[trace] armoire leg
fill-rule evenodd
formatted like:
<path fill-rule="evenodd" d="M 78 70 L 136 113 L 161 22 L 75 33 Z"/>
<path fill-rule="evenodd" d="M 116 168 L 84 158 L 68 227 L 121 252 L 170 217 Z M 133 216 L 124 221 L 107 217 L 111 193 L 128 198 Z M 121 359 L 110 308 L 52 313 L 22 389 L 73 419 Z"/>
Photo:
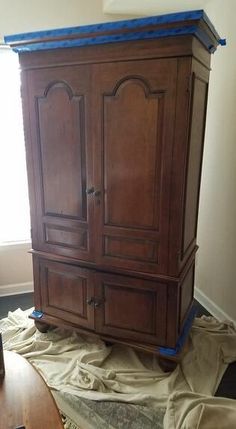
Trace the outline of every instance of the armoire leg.
<path fill-rule="evenodd" d="M 42 333 L 46 333 L 48 330 L 50 326 L 51 325 L 45 324 L 47 323 L 36 321 L 35 319 L 34 324 L 35 322 L 35 327 Z"/>
<path fill-rule="evenodd" d="M 173 372 L 177 366 L 178 362 L 171 360 L 166 359 L 162 357 L 158 357 L 158 363 L 161 369 L 165 372 Z"/>

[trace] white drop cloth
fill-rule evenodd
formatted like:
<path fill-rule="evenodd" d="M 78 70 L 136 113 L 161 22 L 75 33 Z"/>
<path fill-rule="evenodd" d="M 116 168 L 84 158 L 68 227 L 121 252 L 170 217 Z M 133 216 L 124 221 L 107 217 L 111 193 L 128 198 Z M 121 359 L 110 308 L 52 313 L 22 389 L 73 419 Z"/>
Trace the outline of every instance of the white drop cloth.
<path fill-rule="evenodd" d="M 122 401 L 157 407 L 168 406 L 164 424 L 165 429 L 194 429 L 217 428 L 217 426 L 204 426 L 204 412 L 208 418 L 213 406 L 219 411 L 219 403 L 221 399 L 213 397 L 228 363 L 236 361 L 236 330 L 230 323 L 221 323 L 212 318 L 195 319 L 183 359 L 173 373 L 163 373 L 159 367 L 156 357 L 150 354 L 138 353 L 131 348 L 120 345 L 116 345 L 108 347 L 101 341 L 90 337 L 59 329 L 52 330 L 44 335 L 35 329 L 33 321 L 27 318 L 29 312 L 24 312 L 19 309 L 14 312 L 9 312 L 8 318 L 0 320 L 0 329 L 3 335 L 4 348 L 19 353 L 28 359 L 38 370 L 51 388 L 94 400 L 103 400 Z M 231 427 L 236 429 L 236 402 L 222 398 L 222 408 L 228 403 L 228 408 L 235 419 L 235 426 Z M 191 418 L 198 424 L 188 423 Z"/>

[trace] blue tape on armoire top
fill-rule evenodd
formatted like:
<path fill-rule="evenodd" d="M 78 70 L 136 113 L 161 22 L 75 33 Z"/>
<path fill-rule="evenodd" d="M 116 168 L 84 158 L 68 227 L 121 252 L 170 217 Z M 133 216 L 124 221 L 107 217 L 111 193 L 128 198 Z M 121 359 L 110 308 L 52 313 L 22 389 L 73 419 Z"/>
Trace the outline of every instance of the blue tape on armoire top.
<path fill-rule="evenodd" d="M 97 24 L 66 28 L 41 31 L 5 36 L 5 43 L 13 46 L 14 51 L 19 52 L 25 52 L 60 48 L 82 46 L 140 40 L 151 39 L 157 39 L 163 37 L 192 34 L 196 36 L 206 47 L 212 53 L 215 49 L 208 33 L 195 24 L 196 20 L 201 20 L 206 23 L 217 43 L 222 45 L 225 44 L 225 40 L 221 39 L 211 22 L 203 10 L 196 11 L 182 12 L 144 18 L 126 20 Z M 155 28 L 146 30 L 144 27 L 155 26 L 172 23 L 179 23 L 173 28 Z M 121 34 L 112 34 L 112 32 L 117 32 L 121 30 Z M 110 32 L 111 34 L 102 35 L 103 32 Z M 63 40 L 54 40 L 52 39 L 63 38 Z M 122 33 L 122 30 L 129 31 Z M 193 25 L 189 24 L 193 21 Z"/>

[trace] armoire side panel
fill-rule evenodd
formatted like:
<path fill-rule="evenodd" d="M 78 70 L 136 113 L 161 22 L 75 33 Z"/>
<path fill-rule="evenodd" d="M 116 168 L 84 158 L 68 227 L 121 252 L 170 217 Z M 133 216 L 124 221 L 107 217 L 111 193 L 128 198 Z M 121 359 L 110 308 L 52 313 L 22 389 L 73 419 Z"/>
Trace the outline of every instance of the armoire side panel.
<path fill-rule="evenodd" d="M 184 209 L 183 220 L 182 237 L 181 260 L 195 246 L 196 242 L 197 227 L 200 186 L 202 159 L 204 138 L 206 109 L 207 98 L 208 82 L 204 81 L 201 77 L 193 73 L 192 80 L 192 93 L 191 122 L 189 140 L 185 185 Z"/>
<path fill-rule="evenodd" d="M 180 309 L 179 332 L 181 332 L 181 329 L 185 320 L 185 318 L 191 305 L 193 300 L 195 273 L 195 266 L 193 262 L 190 267 L 181 283 L 180 290 Z"/>
<path fill-rule="evenodd" d="M 206 113 L 207 97 L 209 74 L 209 70 L 197 61 L 191 58 L 183 58 L 178 60 L 177 97 L 175 128 L 175 139 L 173 148 L 171 190 L 170 209 L 169 250 L 168 274 L 175 276 L 179 275 L 193 252 L 195 252 L 197 248 L 196 238 L 200 187 Z"/>

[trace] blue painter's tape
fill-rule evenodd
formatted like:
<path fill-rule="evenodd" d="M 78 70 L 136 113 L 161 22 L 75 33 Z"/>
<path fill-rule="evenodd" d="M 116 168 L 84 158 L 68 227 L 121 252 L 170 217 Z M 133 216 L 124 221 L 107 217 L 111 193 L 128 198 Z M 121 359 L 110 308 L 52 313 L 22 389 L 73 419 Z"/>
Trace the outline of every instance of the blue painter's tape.
<path fill-rule="evenodd" d="M 215 49 L 210 38 L 205 31 L 200 29 L 194 22 L 202 19 L 211 30 L 213 39 L 217 40 L 219 44 L 225 44 L 225 40 L 220 38 L 214 27 L 203 10 L 197 10 L 185 12 L 175 13 L 151 17 L 134 19 L 75 27 L 34 32 L 5 36 L 4 40 L 8 44 L 12 44 L 15 52 L 28 52 L 32 51 L 93 45 L 147 39 L 188 34 L 195 35 L 206 47 L 211 53 Z M 178 23 L 178 27 L 170 29 L 166 28 L 144 31 L 144 27 L 169 24 L 170 23 Z M 113 31 L 131 30 L 129 32 L 114 34 Z M 63 40 L 52 40 L 55 38 L 63 38 Z M 101 35 L 108 31 L 112 34 Z M 194 25 L 190 25 L 192 20 Z M 184 24 L 188 21 L 188 25 Z M 13 43 L 17 43 L 16 47 Z"/>
<path fill-rule="evenodd" d="M 126 29 L 131 29 L 145 26 L 161 24 L 166 24 L 170 23 L 200 19 L 206 15 L 203 10 L 194 10 L 196 11 L 191 11 L 167 14 L 150 17 L 141 18 L 96 24 L 65 28 L 60 29 L 46 30 L 36 32 L 32 32 L 5 36 L 4 41 L 8 43 L 19 41 L 30 40 L 53 37 L 76 35 L 81 35 L 87 33 L 94 33 L 106 31 L 110 31 Z"/>
<path fill-rule="evenodd" d="M 42 318 L 43 316 L 43 312 L 35 310 L 30 314 L 34 317 L 37 318 Z"/>
<path fill-rule="evenodd" d="M 171 348 L 161 347 L 158 348 L 158 352 L 163 355 L 170 356 L 174 356 L 178 355 L 181 351 L 186 340 L 190 330 L 192 326 L 193 321 L 195 317 L 197 309 L 194 305 L 191 310 L 187 319 L 186 320 L 180 336 L 178 340 L 175 348 Z"/>
<path fill-rule="evenodd" d="M 226 44 L 226 39 L 219 39 L 218 41 L 221 46 L 225 46 Z"/>
<path fill-rule="evenodd" d="M 77 47 L 93 45 L 99 45 L 109 43 L 114 43 L 126 41 L 130 41 L 152 39 L 157 39 L 162 37 L 193 34 L 200 39 L 209 50 L 209 45 L 212 46 L 208 37 L 204 37 L 204 35 L 198 30 L 197 26 L 189 26 L 187 27 L 182 27 L 171 29 L 152 30 L 145 32 L 137 32 L 114 35 L 104 36 L 91 37 L 87 38 L 57 41 L 42 42 L 29 44 L 16 47 L 12 48 L 16 52 L 25 52 L 54 49 L 59 48 Z"/>

